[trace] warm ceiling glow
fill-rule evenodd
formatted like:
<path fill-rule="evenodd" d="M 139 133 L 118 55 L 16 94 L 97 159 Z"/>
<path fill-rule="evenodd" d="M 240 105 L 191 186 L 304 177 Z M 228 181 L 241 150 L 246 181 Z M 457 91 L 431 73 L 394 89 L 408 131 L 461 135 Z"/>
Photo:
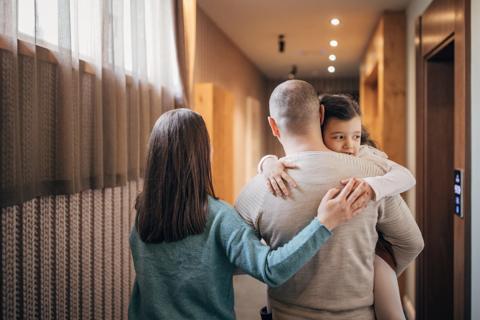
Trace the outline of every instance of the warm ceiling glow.
<path fill-rule="evenodd" d="M 335 72 L 335 67 L 333 66 L 329 66 L 328 68 L 328 72 L 333 73 Z"/>
<path fill-rule="evenodd" d="M 336 40 L 332 40 L 329 42 L 330 46 L 335 47 L 336 47 L 338 46 L 338 42 Z"/>
<path fill-rule="evenodd" d="M 330 23 L 334 26 L 338 26 L 340 24 L 340 20 L 338 18 L 334 18 L 330 20 Z"/>
<path fill-rule="evenodd" d="M 332 55 L 329 55 L 329 60 L 331 61 L 335 61 L 336 60 L 336 56 L 334 54 L 330 54 Z"/>

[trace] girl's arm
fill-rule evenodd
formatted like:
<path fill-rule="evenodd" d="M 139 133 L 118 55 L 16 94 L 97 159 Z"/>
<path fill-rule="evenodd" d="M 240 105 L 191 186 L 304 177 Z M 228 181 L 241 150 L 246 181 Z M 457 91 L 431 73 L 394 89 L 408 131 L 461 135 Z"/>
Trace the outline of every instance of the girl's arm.
<path fill-rule="evenodd" d="M 386 173 L 382 176 L 368 177 L 363 179 L 369 184 L 373 191 L 373 200 L 378 201 L 387 197 L 397 195 L 410 189 L 415 186 L 416 180 L 410 171 L 406 168 L 386 158 L 385 154 L 369 146 L 368 149 L 362 151 L 359 156 L 371 160 L 381 167 Z"/>

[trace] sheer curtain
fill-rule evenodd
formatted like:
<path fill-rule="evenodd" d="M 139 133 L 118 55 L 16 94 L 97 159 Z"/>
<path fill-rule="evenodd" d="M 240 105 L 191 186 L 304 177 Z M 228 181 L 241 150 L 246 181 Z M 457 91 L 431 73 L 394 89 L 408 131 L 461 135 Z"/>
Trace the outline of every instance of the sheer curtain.
<path fill-rule="evenodd" d="M 183 37 L 185 30 L 179 28 L 177 9 L 182 0 L 0 0 L 0 166 L 0 207 L 16 204 L 40 195 L 74 193 L 85 189 L 109 187 L 125 184 L 127 180 L 136 179 L 141 175 L 148 135 L 155 120 L 162 112 L 177 105 L 186 105 L 190 85 L 181 79 L 180 71 L 188 75 L 191 60 L 179 61 L 187 42 L 177 40 Z"/>

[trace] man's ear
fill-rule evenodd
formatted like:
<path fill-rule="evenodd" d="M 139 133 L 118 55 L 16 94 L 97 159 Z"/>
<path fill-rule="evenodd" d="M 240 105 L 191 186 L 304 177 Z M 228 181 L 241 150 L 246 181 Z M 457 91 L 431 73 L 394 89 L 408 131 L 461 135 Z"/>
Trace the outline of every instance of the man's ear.
<path fill-rule="evenodd" d="M 272 132 L 273 136 L 280 138 L 280 132 L 276 123 L 275 119 L 271 118 L 273 117 L 268 116 L 268 122 Z"/>
<path fill-rule="evenodd" d="M 320 125 L 323 125 L 325 113 L 325 108 L 323 104 L 320 104 L 319 112 L 320 120 Z"/>

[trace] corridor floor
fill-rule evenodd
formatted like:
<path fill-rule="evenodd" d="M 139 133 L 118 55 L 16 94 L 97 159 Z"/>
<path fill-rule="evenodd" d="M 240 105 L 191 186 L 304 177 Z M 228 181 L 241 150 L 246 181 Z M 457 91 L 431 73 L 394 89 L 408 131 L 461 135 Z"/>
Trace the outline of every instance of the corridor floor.
<path fill-rule="evenodd" d="M 255 279 L 247 275 L 238 275 L 234 277 L 235 305 L 235 311 L 238 320 L 251 320 L 260 319 L 259 310 L 266 304 L 266 285 Z"/>

